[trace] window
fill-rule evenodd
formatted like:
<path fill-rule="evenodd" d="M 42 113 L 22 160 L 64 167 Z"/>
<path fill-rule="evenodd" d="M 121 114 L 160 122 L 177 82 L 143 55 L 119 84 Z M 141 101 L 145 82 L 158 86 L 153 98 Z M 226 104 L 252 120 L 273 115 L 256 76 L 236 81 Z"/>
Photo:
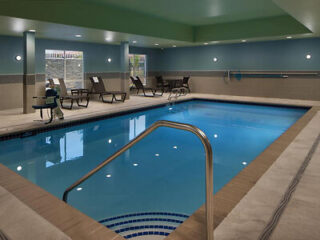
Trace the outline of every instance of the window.
<path fill-rule="evenodd" d="M 146 84 L 147 75 L 146 72 L 146 55 L 130 54 L 129 56 L 129 60 L 130 76 L 136 77 L 134 76 L 139 76 L 139 77 L 144 85 Z"/>
<path fill-rule="evenodd" d="M 68 89 L 75 88 L 84 88 L 84 80 L 83 57 L 83 51 L 75 51 L 53 50 L 45 50 L 46 74 L 46 79 L 53 78 L 64 78 L 65 82 Z"/>

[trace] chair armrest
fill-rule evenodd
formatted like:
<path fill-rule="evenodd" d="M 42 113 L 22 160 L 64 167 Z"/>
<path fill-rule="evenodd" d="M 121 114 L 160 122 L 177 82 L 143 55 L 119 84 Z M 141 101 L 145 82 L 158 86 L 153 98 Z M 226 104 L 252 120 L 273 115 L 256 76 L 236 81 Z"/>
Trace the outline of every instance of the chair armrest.
<path fill-rule="evenodd" d="M 71 89 L 71 93 L 72 95 L 77 94 L 77 95 L 88 94 L 89 92 L 89 90 L 87 89 Z"/>

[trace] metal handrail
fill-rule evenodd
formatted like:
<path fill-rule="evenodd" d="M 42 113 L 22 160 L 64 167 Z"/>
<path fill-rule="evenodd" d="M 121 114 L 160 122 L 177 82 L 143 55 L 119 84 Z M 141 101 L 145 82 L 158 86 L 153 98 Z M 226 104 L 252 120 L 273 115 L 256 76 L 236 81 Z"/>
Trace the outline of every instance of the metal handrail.
<path fill-rule="evenodd" d="M 69 192 L 85 181 L 109 163 L 119 156 L 159 127 L 166 127 L 178 129 L 188 131 L 194 133 L 201 141 L 204 147 L 206 155 L 206 202 L 205 206 L 206 212 L 206 240 L 213 240 L 213 159 L 212 148 L 210 143 L 207 137 L 203 131 L 193 125 L 175 122 L 170 121 L 160 120 L 151 125 L 148 129 L 145 130 L 135 138 L 115 153 L 84 176 L 67 188 L 63 194 L 63 201 L 67 202 Z"/>

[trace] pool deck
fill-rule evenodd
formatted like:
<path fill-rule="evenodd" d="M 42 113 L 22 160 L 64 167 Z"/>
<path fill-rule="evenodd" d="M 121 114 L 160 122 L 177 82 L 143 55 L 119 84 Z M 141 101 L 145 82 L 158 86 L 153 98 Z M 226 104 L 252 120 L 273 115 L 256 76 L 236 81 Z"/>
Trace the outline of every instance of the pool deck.
<path fill-rule="evenodd" d="M 315 139 L 315 135 L 320 132 L 320 101 L 314 101 L 233 96 L 202 94 L 190 94 L 178 99 L 185 100 L 194 98 L 241 102 L 313 107 L 307 113 L 273 143 L 247 167 L 214 196 L 214 203 L 215 239 L 257 239 L 276 208 L 288 185 L 286 182 L 274 182 L 278 194 L 274 194 L 274 189 L 268 188 L 271 180 L 279 180 L 274 176 L 281 176 L 285 173 L 280 171 L 285 169 L 288 182 L 294 177 L 297 169 L 305 158 Z M 73 239 L 123 239 L 122 237 L 109 230 L 77 210 L 59 200 L 52 195 L 0 164 L 0 185 L 7 191 L 62 232 Z M 279 236 L 290 229 L 288 222 L 295 220 L 295 212 L 310 210 L 303 216 L 311 223 L 316 220 L 319 224 L 319 217 L 305 205 L 311 201 L 319 212 L 319 203 L 320 193 L 314 189 L 319 185 L 319 173 L 309 168 L 314 165 L 319 171 L 319 148 L 311 161 L 296 190 L 273 234 L 271 239 L 284 239 Z M 162 97 L 148 98 L 136 96 L 131 96 L 129 100 L 123 103 L 108 104 L 94 101 L 90 102 L 89 107 L 71 110 L 64 110 L 65 120 L 61 121 L 57 120 L 51 126 L 76 122 L 80 120 L 94 118 L 167 103 L 167 94 Z M 0 111 L 0 136 L 22 132 L 44 127 L 43 123 L 33 121 L 39 118 L 39 113 L 27 114 L 22 114 L 22 109 Z M 204 207 L 202 207 L 170 235 L 165 239 L 176 240 L 200 240 L 205 239 L 204 218 Z M 283 167 L 278 170 L 277 165 L 283 159 L 288 162 L 293 156 L 297 164 L 287 164 L 291 167 Z M 267 182 L 261 187 L 260 192 L 254 192 L 265 177 Z M 305 202 L 299 200 L 299 191 L 305 196 L 310 195 Z M 307 239 L 320 239 L 310 237 L 310 231 L 305 228 Z M 273 178 L 267 176 L 272 169 L 275 173 Z M 303 147 L 295 146 L 295 142 L 304 143 Z M 268 201 L 275 202 L 267 210 Z M 252 238 L 245 236 L 247 232 L 252 233 Z M 305 189 L 300 184 L 309 184 Z M 255 215 L 249 209 L 255 209 Z M 318 236 L 319 232 L 311 236 Z M 262 198 L 264 193 L 266 197 Z"/>

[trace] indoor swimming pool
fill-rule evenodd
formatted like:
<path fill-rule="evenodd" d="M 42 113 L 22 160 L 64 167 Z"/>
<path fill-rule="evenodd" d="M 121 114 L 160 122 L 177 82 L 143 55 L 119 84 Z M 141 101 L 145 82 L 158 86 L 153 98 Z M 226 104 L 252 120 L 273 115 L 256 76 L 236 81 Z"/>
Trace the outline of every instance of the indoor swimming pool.
<path fill-rule="evenodd" d="M 191 124 L 201 129 L 208 137 L 213 149 L 214 173 L 214 192 L 216 193 L 302 116 L 308 109 L 302 108 L 257 105 L 197 100 L 193 100 L 172 105 L 168 105 L 78 125 L 40 133 L 30 137 L 18 138 L 0 142 L 0 162 L 12 170 L 61 199 L 64 190 L 81 177 L 130 141 L 157 120 L 166 120 Z M 128 239 L 138 236 L 137 230 L 144 233 L 166 236 L 205 203 L 205 154 L 200 140 L 191 133 L 175 129 L 159 128 L 78 187 L 69 194 L 68 203 L 94 219 L 102 223 Z"/>

